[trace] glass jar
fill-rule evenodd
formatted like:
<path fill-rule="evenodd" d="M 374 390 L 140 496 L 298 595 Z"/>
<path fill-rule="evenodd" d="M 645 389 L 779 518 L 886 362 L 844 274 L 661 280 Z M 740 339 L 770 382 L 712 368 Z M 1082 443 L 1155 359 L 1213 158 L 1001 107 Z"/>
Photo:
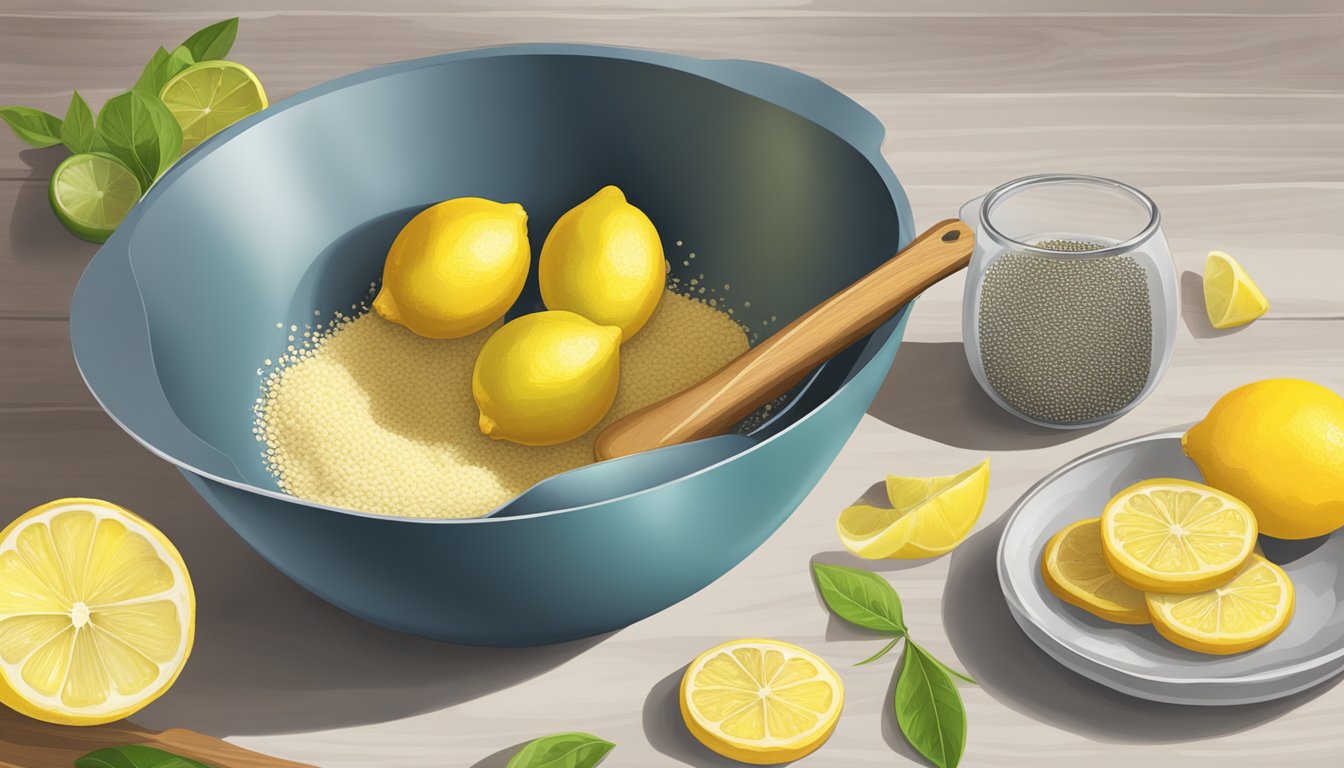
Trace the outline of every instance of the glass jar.
<path fill-rule="evenodd" d="M 1083 428 L 1108 422 L 1131 410 L 1153 390 L 1171 360 L 1179 314 L 1179 293 L 1174 265 L 1160 225 L 1160 212 L 1152 199 L 1136 188 L 1112 179 L 1077 175 L 1037 175 L 1010 181 L 967 203 L 959 214 L 976 232 L 976 247 L 967 275 L 963 306 L 963 341 L 973 375 L 991 398 L 1006 410 L 1031 423 L 1054 428 Z"/>

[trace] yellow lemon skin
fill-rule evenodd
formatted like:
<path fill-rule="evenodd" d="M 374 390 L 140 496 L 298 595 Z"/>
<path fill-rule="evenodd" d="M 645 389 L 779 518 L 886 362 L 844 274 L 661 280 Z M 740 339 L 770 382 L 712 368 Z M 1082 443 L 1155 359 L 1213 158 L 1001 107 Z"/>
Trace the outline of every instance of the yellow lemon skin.
<path fill-rule="evenodd" d="M 1146 598 L 1156 631 L 1169 641 L 1183 648 L 1205 654 L 1226 655 L 1241 653 L 1263 646 L 1282 634 L 1292 619 L 1295 607 L 1295 590 L 1287 574 L 1278 566 L 1255 554 L 1231 580 L 1207 592 L 1195 594 L 1173 594 L 1147 593 Z"/>
<path fill-rule="evenodd" d="M 530 267 L 530 251 L 526 228 L 527 214 L 518 203 L 505 204 L 479 198 L 455 198 L 433 205 L 415 216 L 399 233 L 389 250 L 384 267 L 382 287 L 372 306 L 386 320 L 403 325 L 420 336 L 439 339 L 461 338 L 486 328 L 504 315 L 520 295 Z"/>
<path fill-rule="evenodd" d="M 1238 262 L 1225 252 L 1211 251 L 1207 256 L 1203 279 L 1203 288 L 1207 315 L 1212 326 L 1217 329 L 1225 329 L 1244 325 L 1264 315 L 1269 310 L 1269 303 L 1263 293 Z"/>
<path fill-rule="evenodd" d="M 1281 539 L 1305 539 L 1326 535 L 1344 525 L 1344 397 L 1319 384 L 1295 379 L 1271 379 L 1245 385 L 1221 397 L 1205 418 L 1182 437 L 1184 452 L 1198 465 L 1207 483 L 1244 501 L 1256 515 L 1261 533 Z"/>
<path fill-rule="evenodd" d="M 538 265 L 538 275 L 541 294 L 547 309 L 576 312 L 597 323 L 621 327 L 623 339 L 629 339 L 642 328 L 654 310 L 664 290 L 667 268 L 660 238 L 653 224 L 643 212 L 629 203 L 619 188 L 609 185 L 567 212 L 557 221 L 544 242 Z"/>
<path fill-rule="evenodd" d="M 1120 580 L 1105 560 L 1099 519 L 1093 518 L 1073 523 L 1055 534 L 1048 542 L 1042 558 L 1042 575 L 1047 587 L 1060 599 L 1094 615 L 1116 623 L 1138 625 L 1151 623 L 1144 593 Z"/>
<path fill-rule="evenodd" d="M 595 426 L 610 409 L 618 389 L 620 329 L 614 326 L 602 326 L 570 311 L 545 311 L 519 317 L 495 331 L 480 350 L 473 371 L 472 392 L 480 412 L 479 427 L 489 437 L 532 446 L 554 445 L 577 438 Z"/>

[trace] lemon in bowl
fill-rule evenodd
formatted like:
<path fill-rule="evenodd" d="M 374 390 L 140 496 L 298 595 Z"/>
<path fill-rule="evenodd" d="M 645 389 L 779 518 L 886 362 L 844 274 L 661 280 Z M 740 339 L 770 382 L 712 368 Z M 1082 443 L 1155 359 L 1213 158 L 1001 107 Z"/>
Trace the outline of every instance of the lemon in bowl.
<path fill-rule="evenodd" d="M 619 326 L 626 341 L 642 328 L 655 309 L 665 286 L 667 267 L 659 235 L 649 217 L 627 201 L 622 191 L 616 186 L 606 186 L 587 200 L 567 212 L 557 221 L 544 242 L 538 265 L 539 287 L 547 309 L 573 311 L 599 324 Z"/>
<path fill-rule="evenodd" d="M 1254 512 L 1262 533 L 1276 538 L 1304 539 L 1322 536 L 1344 526 L 1344 397 L 1319 384 L 1295 379 L 1270 379 L 1241 386 L 1220 398 L 1202 421 L 1186 432 L 1182 439 L 1183 450 L 1199 468 L 1208 483 L 1245 501 Z"/>
<path fill-rule="evenodd" d="M 382 286 L 372 306 L 384 319 L 403 325 L 420 336 L 438 339 L 464 337 L 488 327 L 503 316 L 520 295 L 530 267 L 530 253 L 526 227 L 527 215 L 521 204 L 505 204 L 480 198 L 464 197 L 443 201 L 422 211 L 403 227 L 390 247 L 384 265 Z"/>
<path fill-rule="evenodd" d="M 485 435 L 526 445 L 552 445 L 575 439 L 595 426 L 607 413 L 615 399 L 619 378 L 620 328 L 599 325 L 568 311 L 545 311 L 517 317 L 491 335 L 479 352 L 473 371 L 472 392 L 480 412 L 479 426 Z"/>

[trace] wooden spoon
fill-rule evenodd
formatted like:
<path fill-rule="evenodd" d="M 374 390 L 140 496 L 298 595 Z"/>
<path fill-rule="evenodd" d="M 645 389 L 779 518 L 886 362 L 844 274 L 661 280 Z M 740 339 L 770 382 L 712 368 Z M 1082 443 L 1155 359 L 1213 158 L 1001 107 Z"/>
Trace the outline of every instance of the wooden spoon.
<path fill-rule="evenodd" d="M 931 227 L 895 256 L 853 284 L 829 298 L 702 381 L 677 394 L 632 413 L 606 427 L 596 439 L 595 454 L 599 461 L 724 434 L 754 410 L 791 389 L 806 373 L 870 333 L 928 287 L 969 265 L 975 237 L 967 223 L 951 218 Z"/>
<path fill-rule="evenodd" d="M 77 757 L 102 748 L 134 744 L 142 744 L 222 768 L 313 768 L 308 765 L 260 754 L 212 737 L 184 729 L 151 731 L 124 720 L 104 725 L 87 727 L 60 726 L 29 719 L 0 706 L 0 768 L 70 768 Z"/>

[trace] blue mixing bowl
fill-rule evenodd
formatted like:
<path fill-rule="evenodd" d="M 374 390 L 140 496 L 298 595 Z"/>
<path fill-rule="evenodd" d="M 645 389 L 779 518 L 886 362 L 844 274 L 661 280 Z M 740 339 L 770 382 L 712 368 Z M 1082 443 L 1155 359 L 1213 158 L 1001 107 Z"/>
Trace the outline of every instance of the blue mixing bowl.
<path fill-rule="evenodd" d="M 886 260 L 913 239 L 909 203 L 879 151 L 883 130 L 876 118 L 827 85 L 791 70 L 754 62 L 701 60 L 652 52 L 573 45 L 529 45 L 457 53 L 378 68 L 310 89 L 220 133 L 170 169 L 93 259 L 77 288 L 70 316 L 76 361 L 99 404 L 134 438 L 175 466 L 228 524 L 274 566 L 320 597 L 360 617 L 396 629 L 447 641 L 500 646 L 558 642 L 619 628 L 661 610 L 706 586 L 759 546 L 799 505 L 849 437 L 892 363 L 908 310 L 824 366 L 785 412 L 751 434 L 742 451 L 666 482 L 594 503 L 512 517 L 448 520 L 380 516 L 307 502 L 279 492 L 260 457 L 250 422 L 261 362 L 284 351 L 289 323 L 300 324 L 363 300 L 396 233 L 415 213 L 438 200 L 467 195 L 524 203 L 535 246 L 563 212 L 605 184 L 616 184 L 657 223 L 669 253 L 697 252 L 690 270 L 673 258 L 674 271 L 732 285 L 732 295 L 752 302 L 736 316 L 753 329 L 774 316 L 777 328 Z M 538 290 L 532 281 L 518 307 L 536 306 Z"/>

